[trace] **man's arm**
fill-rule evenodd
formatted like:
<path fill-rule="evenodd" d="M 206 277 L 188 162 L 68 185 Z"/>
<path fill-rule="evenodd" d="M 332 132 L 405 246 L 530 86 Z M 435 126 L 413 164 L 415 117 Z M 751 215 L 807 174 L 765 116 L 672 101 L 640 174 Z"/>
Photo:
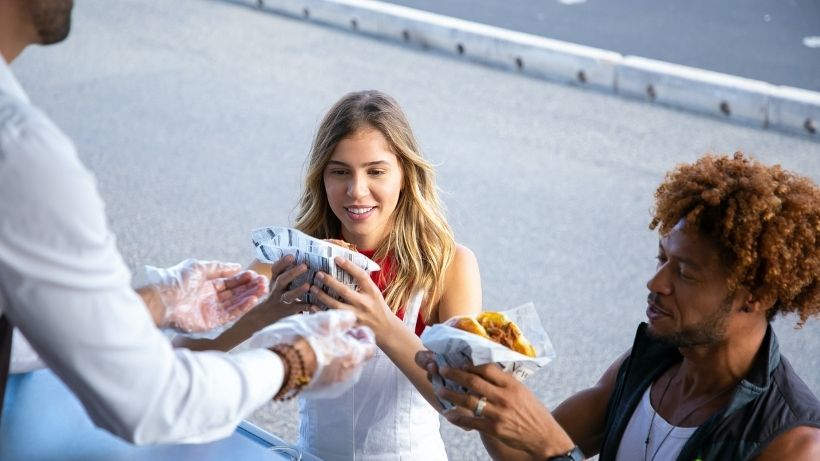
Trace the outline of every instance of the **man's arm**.
<path fill-rule="evenodd" d="M 494 365 L 472 367 L 466 370 L 441 369 L 442 376 L 466 387 L 488 399 L 483 414 L 479 417 L 473 414 L 478 397 L 442 389 L 437 393 L 458 406 L 444 415 L 452 423 L 467 430 L 475 429 L 480 432 L 487 451 L 494 460 L 541 460 L 567 452 L 575 445 L 579 446 L 587 457 L 597 454 L 600 450 L 603 438 L 607 404 L 613 391 L 619 368 L 627 356 L 628 351 L 610 366 L 595 385 L 568 398 L 551 413 L 526 386 Z M 427 359 L 432 354 L 420 354 L 416 362 L 436 373 L 435 363 Z"/>
<path fill-rule="evenodd" d="M 631 349 L 623 354 L 612 363 L 594 386 L 581 391 L 571 396 L 555 408 L 552 413 L 554 417 L 581 449 L 587 457 L 597 455 L 600 451 L 605 432 L 606 411 L 611 396 L 615 388 L 618 372 L 630 353 Z"/>
<path fill-rule="evenodd" d="M 771 442 L 754 461 L 762 461 L 797 460 L 813 461 L 820 459 L 820 428 L 805 426 L 799 426 L 788 431 L 780 435 Z"/>

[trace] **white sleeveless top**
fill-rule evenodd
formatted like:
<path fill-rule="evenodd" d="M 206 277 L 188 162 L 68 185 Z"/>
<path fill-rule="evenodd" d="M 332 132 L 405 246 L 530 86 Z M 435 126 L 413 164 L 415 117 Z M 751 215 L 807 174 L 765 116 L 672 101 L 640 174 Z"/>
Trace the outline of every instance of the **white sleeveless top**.
<path fill-rule="evenodd" d="M 439 415 L 404 375 L 381 350 L 377 349 L 376 355 L 366 363 L 361 378 L 353 388 L 338 398 L 309 400 L 300 398 L 299 405 L 300 421 L 298 447 L 325 461 L 411 461 L 415 460 L 434 461 L 446 461 L 447 457 L 439 430 Z M 409 302 L 404 317 L 404 326 L 415 334 L 415 327 L 424 293 L 417 293 Z"/>
<path fill-rule="evenodd" d="M 615 461 L 634 461 L 639 460 L 674 461 L 677 457 L 685 444 L 699 427 L 679 427 L 673 426 L 663 418 L 660 414 L 656 414 L 653 422 L 652 418 L 655 411 L 652 407 L 650 400 L 651 385 L 644 393 L 638 406 L 633 413 L 622 437 Z M 649 444 L 645 443 L 649 433 Z M 650 420 L 653 426 L 650 433 Z"/>

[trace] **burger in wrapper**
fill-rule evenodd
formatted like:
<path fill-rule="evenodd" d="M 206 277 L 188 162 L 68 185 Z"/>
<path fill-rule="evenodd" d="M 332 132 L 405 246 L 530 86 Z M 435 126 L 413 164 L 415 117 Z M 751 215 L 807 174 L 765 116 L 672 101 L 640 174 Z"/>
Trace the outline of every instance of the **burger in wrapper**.
<path fill-rule="evenodd" d="M 257 257 L 260 261 L 272 264 L 287 255 L 293 255 L 295 259 L 295 264 L 306 264 L 309 269 L 290 284 L 289 290 L 307 283 L 316 286 L 337 299 L 341 299 L 338 295 L 315 279 L 316 273 L 320 271 L 327 273 L 353 290 L 358 290 L 358 285 L 350 274 L 337 267 L 334 260 L 337 257 L 342 257 L 352 262 L 367 272 L 372 272 L 380 270 L 379 265 L 356 250 L 355 246 L 341 240 L 325 240 L 314 238 L 295 229 L 284 227 L 268 227 L 252 230 L 252 239 L 256 252 Z M 307 303 L 316 305 L 326 309 L 313 294 L 307 293 L 301 301 Z"/>
<path fill-rule="evenodd" d="M 550 362 L 556 356 L 553 347 L 532 302 L 518 307 L 504 312 L 484 312 L 474 317 L 463 316 L 451 319 L 444 323 L 427 328 L 421 338 L 424 345 L 431 351 L 436 353 L 436 361 L 439 367 L 446 366 L 460 368 L 469 365 L 482 365 L 496 362 L 505 372 L 512 373 L 520 382 L 528 377 L 536 370 Z M 443 386 L 458 392 L 468 392 L 465 388 L 436 374 L 433 378 L 433 389 Z M 438 399 L 445 409 L 454 407 L 450 402 Z"/>
<path fill-rule="evenodd" d="M 445 325 L 460 329 L 480 336 L 502 345 L 514 351 L 533 358 L 536 357 L 536 352 L 530 341 L 524 336 L 517 324 L 508 318 L 504 313 L 498 312 L 482 312 L 474 318 L 469 316 L 461 316 L 452 318 L 445 322 Z"/>

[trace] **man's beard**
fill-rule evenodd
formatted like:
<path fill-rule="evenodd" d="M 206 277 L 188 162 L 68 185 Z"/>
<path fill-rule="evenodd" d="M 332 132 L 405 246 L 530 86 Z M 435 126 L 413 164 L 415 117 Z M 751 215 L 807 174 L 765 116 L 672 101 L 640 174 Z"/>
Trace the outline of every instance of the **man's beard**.
<path fill-rule="evenodd" d="M 734 297 L 734 293 L 729 293 L 721 302 L 717 311 L 710 317 L 703 320 L 695 325 L 684 328 L 683 330 L 662 335 L 652 329 L 651 327 L 647 329 L 647 333 L 656 340 L 666 343 L 679 348 L 684 348 L 698 346 L 706 346 L 716 344 L 724 340 L 726 335 L 726 328 L 732 309 L 732 302 Z"/>
<path fill-rule="evenodd" d="M 39 43 L 45 45 L 57 43 L 65 39 L 69 35 L 71 24 L 71 13 L 73 6 L 73 0 L 28 0 L 27 5 L 34 25 L 37 31 L 39 38 Z"/>

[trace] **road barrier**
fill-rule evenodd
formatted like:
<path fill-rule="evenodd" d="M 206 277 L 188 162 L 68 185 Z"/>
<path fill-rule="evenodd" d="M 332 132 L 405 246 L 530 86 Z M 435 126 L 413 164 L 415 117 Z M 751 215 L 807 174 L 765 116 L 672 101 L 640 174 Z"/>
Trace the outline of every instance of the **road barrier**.
<path fill-rule="evenodd" d="M 802 89 L 773 85 L 769 83 L 635 56 L 625 56 L 614 52 L 532 35 L 372 0 L 226 0 L 231 2 L 377 37 L 437 51 L 534 77 L 597 90 L 674 108 L 686 110 L 733 122 L 806 136 L 815 140 L 820 139 L 820 93 Z"/>

